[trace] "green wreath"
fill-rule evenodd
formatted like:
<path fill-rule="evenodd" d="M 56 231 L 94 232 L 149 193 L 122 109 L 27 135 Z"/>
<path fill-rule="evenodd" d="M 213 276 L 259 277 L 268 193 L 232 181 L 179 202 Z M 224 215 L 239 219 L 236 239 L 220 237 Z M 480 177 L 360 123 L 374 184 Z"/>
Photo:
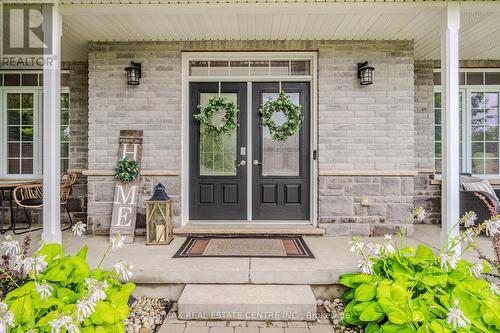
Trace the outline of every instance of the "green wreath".
<path fill-rule="evenodd" d="M 278 98 L 273 101 L 268 101 L 260 107 L 261 121 L 261 125 L 268 128 L 273 139 L 280 141 L 284 141 L 300 130 L 303 119 L 301 112 L 302 106 L 293 104 L 283 91 L 281 91 Z M 274 112 L 281 112 L 286 116 L 287 120 L 286 122 L 279 126 L 271 119 Z"/>
<path fill-rule="evenodd" d="M 218 142 L 223 134 L 231 134 L 232 131 L 239 126 L 237 122 L 237 114 L 239 111 L 235 103 L 224 97 L 216 96 L 209 99 L 208 103 L 204 106 L 200 105 L 198 107 L 199 113 L 193 116 L 195 119 L 199 121 L 201 132 L 213 135 L 213 136 Z M 225 113 L 223 117 L 223 123 L 220 127 L 213 124 L 213 114 L 225 110 Z"/>
<path fill-rule="evenodd" d="M 137 161 L 128 158 L 124 158 L 118 162 L 115 168 L 115 178 L 120 181 L 124 183 L 128 183 L 134 180 L 138 177 L 139 173 L 139 169 Z"/>

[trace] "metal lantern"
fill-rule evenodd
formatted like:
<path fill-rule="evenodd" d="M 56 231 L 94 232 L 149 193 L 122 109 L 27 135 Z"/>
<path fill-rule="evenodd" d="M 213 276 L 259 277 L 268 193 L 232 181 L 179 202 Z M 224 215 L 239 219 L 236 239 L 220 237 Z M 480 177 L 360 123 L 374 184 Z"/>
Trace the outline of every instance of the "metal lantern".
<path fill-rule="evenodd" d="M 146 209 L 146 245 L 154 245 L 169 244 L 173 238 L 172 215 L 172 203 L 171 199 L 166 192 L 164 187 L 160 182 L 155 186 L 153 195 L 150 200 L 145 201 Z"/>
<path fill-rule="evenodd" d="M 140 63 L 131 62 L 131 66 L 124 68 L 127 73 L 127 83 L 130 85 L 138 85 L 140 84 L 139 79 L 141 78 L 142 72 L 142 67 Z"/>
<path fill-rule="evenodd" d="M 368 62 L 366 61 L 362 63 L 358 63 L 358 77 L 360 81 L 360 85 L 369 85 L 373 83 L 373 72 L 375 68 L 370 66 L 368 66 Z"/>

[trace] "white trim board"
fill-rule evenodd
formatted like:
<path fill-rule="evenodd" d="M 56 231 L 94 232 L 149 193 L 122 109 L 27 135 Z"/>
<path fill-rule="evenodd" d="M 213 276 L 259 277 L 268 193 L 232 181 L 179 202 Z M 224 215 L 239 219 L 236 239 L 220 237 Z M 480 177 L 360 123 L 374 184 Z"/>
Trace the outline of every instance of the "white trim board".
<path fill-rule="evenodd" d="M 181 199 L 181 226 L 197 222 L 190 222 L 189 217 L 189 124 L 188 118 L 189 114 L 189 82 L 217 82 L 221 81 L 242 82 L 248 82 L 247 91 L 251 92 L 252 82 L 273 81 L 310 81 L 311 97 L 310 95 L 311 125 L 310 196 L 310 221 L 295 221 L 294 223 L 301 224 L 305 223 L 316 227 L 318 223 L 317 212 L 318 208 L 317 193 L 318 186 L 317 181 L 317 160 L 313 160 L 313 151 L 317 149 L 317 138 L 318 134 L 317 123 L 317 51 L 291 52 L 229 52 L 182 52 L 181 80 L 182 84 L 181 115 L 182 132 L 181 139 Z M 284 76 L 280 75 L 252 76 L 229 76 L 219 77 L 215 76 L 193 77 L 189 76 L 189 61 L 208 61 L 210 60 L 226 60 L 230 61 L 245 60 L 310 60 L 310 76 Z M 262 223 L 252 219 L 252 213 L 251 206 L 252 202 L 251 181 L 251 163 L 247 163 L 247 180 L 249 184 L 247 194 L 247 222 L 256 223 Z M 251 147 L 251 122 L 247 140 L 247 161 L 252 162 Z M 247 98 L 247 108 L 251 111 L 251 93 Z M 272 224 L 279 224 L 284 221 L 266 221 Z"/>

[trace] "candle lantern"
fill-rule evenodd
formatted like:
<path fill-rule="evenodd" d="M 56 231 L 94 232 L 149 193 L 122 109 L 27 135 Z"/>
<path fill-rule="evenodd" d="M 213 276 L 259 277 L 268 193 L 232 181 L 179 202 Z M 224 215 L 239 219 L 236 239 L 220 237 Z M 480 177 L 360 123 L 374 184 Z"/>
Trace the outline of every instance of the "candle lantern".
<path fill-rule="evenodd" d="M 173 238 L 172 213 L 172 203 L 171 199 L 166 192 L 164 187 L 160 182 L 155 186 L 153 195 L 150 200 L 145 201 L 146 209 L 146 245 L 154 245 L 169 244 Z"/>

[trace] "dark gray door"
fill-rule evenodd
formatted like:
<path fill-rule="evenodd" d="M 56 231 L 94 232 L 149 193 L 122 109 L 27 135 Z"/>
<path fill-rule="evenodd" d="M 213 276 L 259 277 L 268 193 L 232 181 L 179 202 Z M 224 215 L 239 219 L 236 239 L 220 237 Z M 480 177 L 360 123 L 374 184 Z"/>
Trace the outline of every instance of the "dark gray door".
<path fill-rule="evenodd" d="M 246 138 L 247 128 L 246 123 L 247 83 L 221 83 L 220 95 L 234 101 L 239 108 L 238 119 L 239 127 L 230 135 L 223 136 L 219 143 L 210 135 L 200 133 L 199 123 L 192 116 L 198 113 L 197 106 L 207 103 L 208 99 L 219 94 L 219 85 L 216 81 L 208 83 L 190 83 L 190 130 L 189 134 L 190 164 L 190 202 L 189 209 L 190 219 L 216 219 L 221 220 L 236 219 L 247 220 L 247 166 L 241 162 L 246 160 Z M 220 112 L 214 116 L 214 122 L 219 121 L 224 112 Z"/>
<path fill-rule="evenodd" d="M 294 103 L 302 105 L 302 112 L 304 120 L 300 131 L 284 141 L 277 141 L 271 138 L 267 129 L 260 126 L 260 118 L 259 109 L 260 105 L 269 99 L 274 99 L 278 97 L 279 83 L 253 83 L 252 111 L 253 159 L 252 163 L 253 191 L 253 219 L 264 220 L 309 220 L 310 216 L 310 92 L 309 83 L 297 82 L 282 83 L 281 88 Z M 275 122 L 280 123 L 285 119 L 282 115 L 275 113 Z"/>

